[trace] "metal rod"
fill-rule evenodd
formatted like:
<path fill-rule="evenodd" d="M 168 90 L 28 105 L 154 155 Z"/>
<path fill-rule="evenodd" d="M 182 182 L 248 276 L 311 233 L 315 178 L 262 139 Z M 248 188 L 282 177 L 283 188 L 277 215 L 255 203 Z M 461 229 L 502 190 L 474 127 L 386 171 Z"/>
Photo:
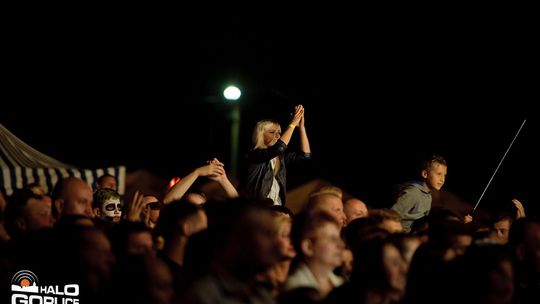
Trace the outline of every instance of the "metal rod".
<path fill-rule="evenodd" d="M 506 156 L 514 143 L 516 139 L 523 127 L 526 122 L 526 118 L 524 120 L 520 127 L 509 146 L 503 156 L 501 160 L 495 170 L 489 181 L 481 195 L 473 209 L 473 213 L 475 211 L 484 195 L 489 186 Z"/>

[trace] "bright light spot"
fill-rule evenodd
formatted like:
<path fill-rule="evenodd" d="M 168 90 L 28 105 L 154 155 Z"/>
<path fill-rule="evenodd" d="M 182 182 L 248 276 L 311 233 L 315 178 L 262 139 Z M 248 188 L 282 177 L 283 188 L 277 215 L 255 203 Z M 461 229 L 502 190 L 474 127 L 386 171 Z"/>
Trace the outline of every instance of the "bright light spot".
<path fill-rule="evenodd" d="M 226 88 L 223 93 L 224 97 L 228 100 L 237 100 L 240 98 L 241 94 L 241 93 L 240 89 L 235 86 L 230 86 Z"/>
<path fill-rule="evenodd" d="M 170 189 L 179 182 L 181 181 L 181 178 L 179 177 L 173 177 L 169 182 L 168 189 Z"/>

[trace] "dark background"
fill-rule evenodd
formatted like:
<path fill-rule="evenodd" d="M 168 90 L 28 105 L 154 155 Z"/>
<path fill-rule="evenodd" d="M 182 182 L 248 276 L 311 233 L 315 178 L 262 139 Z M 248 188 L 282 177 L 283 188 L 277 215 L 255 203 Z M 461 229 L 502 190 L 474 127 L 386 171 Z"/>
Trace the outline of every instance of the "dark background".
<path fill-rule="evenodd" d="M 445 155 L 449 165 L 446 189 L 472 203 L 476 202 L 523 120 L 529 119 L 486 194 L 482 206 L 504 205 L 515 197 L 524 203 L 527 211 L 538 212 L 538 111 L 533 110 L 538 100 L 538 49 L 534 40 L 518 28 L 481 26 L 476 28 L 434 27 L 429 25 L 353 28 L 337 31 L 306 28 L 294 31 L 249 31 L 247 25 L 237 25 L 230 28 L 218 28 L 210 34 L 190 35 L 172 30 L 118 28 L 70 34 L 50 32 L 34 28 L 23 35 L 17 32 L 9 33 L 3 72 L 4 76 L 1 123 L 29 145 L 58 160 L 83 167 L 127 166 L 128 170 L 147 169 L 165 178 L 184 175 L 214 156 L 228 164 L 230 147 L 230 106 L 224 103 L 220 93 L 228 82 L 242 87 L 241 111 L 240 156 L 250 148 L 252 127 L 262 118 L 277 118 L 285 128 L 295 104 L 302 103 L 306 109 L 306 124 L 315 160 L 309 167 L 289 168 L 289 181 L 292 187 L 315 177 L 322 177 L 364 199 L 372 206 L 388 206 L 395 184 L 415 178 L 418 159 L 433 152 Z M 296 134 L 290 147 L 298 147 Z"/>

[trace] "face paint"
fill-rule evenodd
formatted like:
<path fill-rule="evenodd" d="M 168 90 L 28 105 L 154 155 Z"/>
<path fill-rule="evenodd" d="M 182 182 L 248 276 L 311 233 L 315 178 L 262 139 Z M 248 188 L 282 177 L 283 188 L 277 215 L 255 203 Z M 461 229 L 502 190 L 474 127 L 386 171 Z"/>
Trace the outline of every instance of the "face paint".
<path fill-rule="evenodd" d="M 121 203 L 119 199 L 109 199 L 104 202 L 102 209 L 102 217 L 109 220 L 116 222 L 120 221 L 120 218 L 122 214 L 122 207 Z"/>

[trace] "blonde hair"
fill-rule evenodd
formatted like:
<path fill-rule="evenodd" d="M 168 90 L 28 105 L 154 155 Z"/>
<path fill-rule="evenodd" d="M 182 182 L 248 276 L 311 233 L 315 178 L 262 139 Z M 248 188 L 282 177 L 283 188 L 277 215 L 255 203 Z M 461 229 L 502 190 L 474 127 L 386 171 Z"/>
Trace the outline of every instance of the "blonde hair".
<path fill-rule="evenodd" d="M 273 234 L 278 235 L 282 228 L 285 223 L 291 223 L 292 225 L 292 220 L 289 216 L 289 215 L 279 212 L 274 212 L 273 216 Z"/>
<path fill-rule="evenodd" d="M 436 154 L 435 154 L 428 158 L 426 159 L 421 162 L 421 168 L 420 172 L 427 171 L 431 170 L 435 163 L 436 164 L 440 164 L 446 166 L 447 166 L 447 163 L 443 156 Z"/>
<path fill-rule="evenodd" d="M 281 127 L 278 121 L 271 119 L 263 119 L 265 120 L 260 120 L 256 125 L 254 129 L 252 137 L 253 145 L 254 148 L 263 148 L 265 147 L 264 142 L 264 137 L 263 135 L 269 125 L 275 125 L 278 127 L 278 131 L 282 132 L 281 131 Z"/>
<path fill-rule="evenodd" d="M 343 192 L 339 187 L 331 186 L 325 186 L 321 188 L 318 191 L 311 193 L 309 197 L 312 198 L 316 197 L 321 195 L 328 194 L 335 196 L 341 199 L 343 198 Z"/>

